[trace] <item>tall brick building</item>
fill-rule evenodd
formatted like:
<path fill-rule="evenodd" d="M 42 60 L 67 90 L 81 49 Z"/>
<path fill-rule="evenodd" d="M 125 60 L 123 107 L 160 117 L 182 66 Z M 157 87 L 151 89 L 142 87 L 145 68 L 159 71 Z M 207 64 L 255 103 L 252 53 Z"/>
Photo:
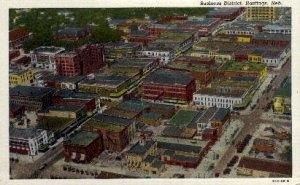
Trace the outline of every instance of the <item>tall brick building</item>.
<path fill-rule="evenodd" d="M 81 74 L 84 75 L 95 72 L 101 68 L 105 65 L 104 60 L 104 53 L 103 46 L 99 44 L 86 44 L 76 49 L 77 54 L 78 53 L 80 60 Z"/>
<path fill-rule="evenodd" d="M 59 75 L 66 76 L 76 76 L 81 74 L 80 63 L 80 59 L 77 53 L 73 51 L 67 51 L 57 55 L 55 59 L 56 61 L 56 71 Z"/>
<path fill-rule="evenodd" d="M 86 75 L 90 73 L 93 73 L 100 69 L 105 65 L 104 61 L 103 50 L 103 46 L 99 44 L 86 44 L 74 50 L 76 51 L 69 51 L 61 53 L 60 54 L 56 56 L 56 64 L 57 70 L 56 70 L 59 75 L 67 76 L 71 76 Z"/>

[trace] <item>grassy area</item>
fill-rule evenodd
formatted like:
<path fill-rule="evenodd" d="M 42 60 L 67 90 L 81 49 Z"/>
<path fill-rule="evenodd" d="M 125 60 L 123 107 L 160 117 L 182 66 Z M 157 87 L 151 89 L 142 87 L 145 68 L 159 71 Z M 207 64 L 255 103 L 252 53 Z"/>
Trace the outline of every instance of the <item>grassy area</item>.
<path fill-rule="evenodd" d="M 50 130 L 54 132 L 64 129 L 65 127 L 69 126 L 73 119 L 69 118 L 50 117 L 46 119 L 38 122 L 37 127 L 38 128 L 48 130 Z"/>
<path fill-rule="evenodd" d="M 174 124 L 175 125 L 186 125 L 190 123 L 195 117 L 198 113 L 198 111 L 193 111 L 181 110 L 179 111 L 171 118 L 170 123 Z"/>

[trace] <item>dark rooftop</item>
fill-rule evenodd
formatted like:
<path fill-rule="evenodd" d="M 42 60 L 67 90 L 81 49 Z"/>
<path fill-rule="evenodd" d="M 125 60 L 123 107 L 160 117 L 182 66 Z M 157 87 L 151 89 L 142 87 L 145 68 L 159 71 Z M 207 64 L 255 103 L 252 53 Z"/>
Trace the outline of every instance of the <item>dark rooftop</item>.
<path fill-rule="evenodd" d="M 80 106 L 66 105 L 57 105 L 55 106 L 51 106 L 46 110 L 53 111 L 77 111 L 82 109 L 84 107 Z"/>
<path fill-rule="evenodd" d="M 27 139 L 36 137 L 40 135 L 44 130 L 40 129 L 29 128 L 23 129 L 11 127 L 9 127 L 9 137 L 12 138 L 22 138 Z"/>
<path fill-rule="evenodd" d="M 69 141 L 70 143 L 70 144 L 74 145 L 87 146 L 91 143 L 100 136 L 99 135 L 99 134 L 95 132 L 91 132 L 82 130 L 83 131 L 81 131 L 77 133 L 72 137 L 71 137 Z"/>
<path fill-rule="evenodd" d="M 124 118 L 113 116 L 101 114 L 97 114 L 91 118 L 94 120 L 100 122 L 111 123 L 115 124 L 122 125 L 124 126 L 133 124 L 134 121 L 130 119 Z"/>
<path fill-rule="evenodd" d="M 150 155 L 148 155 L 144 160 L 144 162 L 148 163 L 152 163 L 155 159 L 155 157 Z"/>
<path fill-rule="evenodd" d="M 258 33 L 252 36 L 253 39 L 268 40 L 279 40 L 290 41 L 291 39 L 291 35 L 285 34 L 278 34 L 262 33 Z"/>
<path fill-rule="evenodd" d="M 155 142 L 151 140 L 150 141 L 146 141 L 144 145 L 140 145 L 139 141 L 138 143 L 137 143 L 131 148 L 127 151 L 127 153 L 131 153 L 139 155 L 143 155 L 153 146 Z"/>
<path fill-rule="evenodd" d="M 153 62 L 155 61 L 153 59 L 145 58 L 121 58 L 123 59 L 118 59 L 113 63 L 112 63 L 111 67 L 124 68 L 122 67 L 129 68 L 144 68 L 146 67 Z"/>
<path fill-rule="evenodd" d="M 155 112 L 151 112 L 147 113 L 148 112 L 144 112 L 143 115 L 144 118 L 148 119 L 152 119 L 156 120 L 160 118 L 161 116 L 161 114 Z"/>
<path fill-rule="evenodd" d="M 148 107 L 147 104 L 141 101 L 137 100 L 127 100 L 129 101 L 124 101 L 119 104 L 118 105 L 117 107 L 122 109 L 131 111 L 136 112 L 141 112 Z"/>
<path fill-rule="evenodd" d="M 155 160 L 151 165 L 153 167 L 158 168 L 162 168 L 160 167 L 164 165 L 164 162 L 159 160 Z"/>
<path fill-rule="evenodd" d="M 158 84 L 173 85 L 187 85 L 194 79 L 186 73 L 179 71 L 172 70 L 166 69 L 159 69 L 157 70 L 146 77 L 144 83 Z"/>
<path fill-rule="evenodd" d="M 187 152 L 192 153 L 190 152 L 195 153 L 200 153 L 200 152 L 202 148 L 203 147 L 197 146 L 193 146 L 181 144 L 170 143 L 162 142 L 158 142 L 157 147 L 160 148 L 171 150 Z"/>
<path fill-rule="evenodd" d="M 59 81 L 64 82 L 75 83 L 79 82 L 85 78 L 84 76 L 75 76 L 71 77 L 58 75 L 51 74 L 47 74 L 49 75 L 42 76 L 38 79 L 41 80 L 48 80 Z"/>
<path fill-rule="evenodd" d="M 73 98 L 84 99 L 88 99 L 97 98 L 97 96 L 93 94 L 78 92 L 73 91 L 73 90 L 66 89 L 62 89 L 55 92 L 54 96 L 58 96 L 62 98 Z"/>
<path fill-rule="evenodd" d="M 83 84 L 95 84 L 103 86 L 116 86 L 121 84 L 130 79 L 131 77 L 124 75 L 116 75 L 118 74 L 109 75 L 97 74 L 96 73 L 95 78 L 90 79 L 86 79 L 78 83 Z"/>
<path fill-rule="evenodd" d="M 15 86 L 17 87 L 10 88 L 9 91 L 10 96 L 18 96 L 34 98 L 40 98 L 49 95 L 49 93 L 55 92 L 53 91 L 55 90 L 51 88 L 41 87 L 23 86 Z"/>
<path fill-rule="evenodd" d="M 196 162 L 200 159 L 196 157 L 192 157 L 183 155 L 174 155 L 173 154 L 172 159 L 179 161 L 195 162 Z"/>

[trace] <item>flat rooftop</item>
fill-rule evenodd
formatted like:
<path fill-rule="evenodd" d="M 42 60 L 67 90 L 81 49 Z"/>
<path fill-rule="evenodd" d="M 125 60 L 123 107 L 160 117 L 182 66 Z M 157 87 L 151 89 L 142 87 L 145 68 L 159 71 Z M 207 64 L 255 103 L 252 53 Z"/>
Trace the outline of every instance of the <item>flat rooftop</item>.
<path fill-rule="evenodd" d="M 145 78 L 144 83 L 149 84 L 156 84 L 175 85 L 187 85 L 195 78 L 193 78 L 188 74 L 184 72 L 174 70 L 164 69 L 158 69 Z"/>
<path fill-rule="evenodd" d="M 88 93 L 76 92 L 72 90 L 66 89 L 62 89 L 57 91 L 54 94 L 54 96 L 58 96 L 62 98 L 72 98 L 77 99 L 75 98 L 80 99 L 95 99 L 99 97 L 93 94 Z"/>
<path fill-rule="evenodd" d="M 197 111 L 181 110 L 180 110 L 171 118 L 170 123 L 176 125 L 187 125 L 191 123 L 197 115 L 201 113 L 202 112 Z"/>
<path fill-rule="evenodd" d="M 92 127 L 100 129 L 104 129 L 111 132 L 120 132 L 126 128 L 125 126 L 120 125 L 108 122 L 100 121 L 93 119 L 90 120 L 83 124 L 87 126 L 92 126 Z"/>
<path fill-rule="evenodd" d="M 40 135 L 44 130 L 40 129 L 29 128 L 23 129 L 11 127 L 9 127 L 9 137 L 12 138 L 17 138 L 28 139 L 36 137 Z"/>
<path fill-rule="evenodd" d="M 182 63 L 178 62 L 174 61 L 176 62 L 169 63 L 167 66 L 171 68 L 173 68 L 185 70 L 196 72 L 205 72 L 209 71 L 209 69 L 208 65 L 199 63 L 200 64 L 190 63 Z"/>
<path fill-rule="evenodd" d="M 188 39 L 192 37 L 193 33 L 189 32 L 167 32 L 160 34 L 155 40 L 155 42 L 175 42 L 173 41 L 179 42 L 183 42 Z"/>
<path fill-rule="evenodd" d="M 126 42 L 109 42 L 111 43 L 106 43 L 104 46 L 105 49 L 130 49 L 138 47 L 142 44 L 138 43 L 132 42 L 124 43 Z"/>
<path fill-rule="evenodd" d="M 52 117 L 48 117 L 48 118 L 42 120 L 38 122 L 37 128 L 43 129 L 46 130 L 50 130 L 54 132 L 62 130 L 70 125 L 73 119 L 69 118 Z"/>
<path fill-rule="evenodd" d="M 230 97 L 241 97 L 253 86 L 254 82 L 253 80 L 249 81 L 245 80 L 215 80 L 211 82 L 211 86 L 209 87 L 204 87 L 199 89 L 195 94 L 208 95 L 212 95 Z M 226 90 L 221 90 L 223 89 L 228 89 Z"/>
<path fill-rule="evenodd" d="M 101 86 L 118 86 L 127 81 L 131 79 L 132 78 L 126 75 L 110 74 L 111 75 L 101 74 L 95 74 L 95 77 L 90 79 L 88 78 L 83 80 L 78 84 L 85 84 Z"/>
<path fill-rule="evenodd" d="M 144 68 L 149 65 L 155 61 L 154 59 L 144 58 L 125 58 L 121 59 L 118 59 L 114 61 L 115 62 L 111 64 L 111 67 L 122 68 Z"/>
<path fill-rule="evenodd" d="M 219 71 L 236 71 L 253 72 L 258 72 L 258 73 L 266 69 L 266 64 L 261 63 L 245 62 L 242 63 L 240 62 L 229 61 L 220 66 Z"/>
<path fill-rule="evenodd" d="M 288 163 L 284 163 L 279 161 L 269 160 L 255 158 L 247 157 L 242 157 L 238 165 L 239 168 L 245 168 L 253 170 L 268 172 L 269 172 L 286 175 L 291 176 L 292 174 L 292 165 Z"/>
<path fill-rule="evenodd" d="M 35 54 L 39 54 L 50 55 L 57 54 L 65 50 L 63 47 L 47 46 L 41 46 L 32 51 Z"/>
<path fill-rule="evenodd" d="M 68 142 L 72 145 L 77 145 L 86 147 L 87 146 L 93 142 L 93 141 L 99 137 L 99 134 L 95 132 L 91 132 L 82 130 L 81 131 L 77 133 L 72 137 L 70 138 Z"/>
<path fill-rule="evenodd" d="M 50 93 L 54 92 L 54 89 L 45 87 L 41 87 L 25 86 L 16 86 L 14 87 L 9 89 L 9 95 L 12 96 L 18 96 L 34 98 L 40 98 L 49 94 Z"/>
<path fill-rule="evenodd" d="M 198 17 L 189 17 L 187 21 L 184 22 L 184 24 L 186 24 L 198 26 L 209 26 L 217 21 L 219 21 L 219 18 L 214 18 Z"/>
<path fill-rule="evenodd" d="M 254 35 L 253 34 L 252 39 L 265 40 L 269 40 L 280 41 L 282 40 L 287 41 L 291 41 L 291 35 L 285 34 L 279 34 L 263 33 L 258 33 Z"/>

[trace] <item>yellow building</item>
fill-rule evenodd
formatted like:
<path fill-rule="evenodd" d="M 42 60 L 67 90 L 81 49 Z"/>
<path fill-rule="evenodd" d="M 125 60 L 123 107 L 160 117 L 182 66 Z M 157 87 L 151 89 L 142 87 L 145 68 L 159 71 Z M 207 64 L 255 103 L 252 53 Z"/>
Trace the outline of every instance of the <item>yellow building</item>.
<path fill-rule="evenodd" d="M 237 170 L 237 174 L 241 176 L 263 177 L 291 177 L 292 173 L 292 168 L 291 164 L 273 160 L 268 160 L 256 158 L 246 157 L 242 157 L 238 165 Z"/>
<path fill-rule="evenodd" d="M 249 54 L 248 57 L 248 61 L 253 62 L 258 62 L 256 63 L 260 62 L 259 63 L 263 62 L 263 60 L 264 56 L 263 58 L 264 51 L 259 50 L 255 50 Z"/>
<path fill-rule="evenodd" d="M 33 82 L 33 74 L 31 70 L 17 70 L 13 71 L 10 71 L 9 76 L 9 85 L 12 86 L 20 85 L 29 84 Z"/>
<path fill-rule="evenodd" d="M 278 8 L 276 7 L 247 7 L 246 16 L 246 21 L 262 21 L 273 22 L 277 20 L 278 20 Z"/>
<path fill-rule="evenodd" d="M 153 141 L 152 140 L 148 141 L 147 141 L 143 138 L 141 139 L 140 137 L 140 141 L 127 151 L 125 155 L 127 160 L 127 164 L 129 168 L 140 168 L 142 163 L 147 156 L 150 155 L 155 156 L 157 151 L 156 143 Z"/>
<path fill-rule="evenodd" d="M 165 170 L 165 166 L 164 162 L 161 161 L 155 158 L 154 156 L 148 155 L 143 161 L 141 165 L 142 170 L 146 172 L 146 173 L 153 174 L 159 174 L 163 171 Z"/>
<path fill-rule="evenodd" d="M 237 42 L 242 43 L 250 43 L 251 41 L 251 37 L 246 35 L 239 35 L 241 36 L 237 36 Z"/>

